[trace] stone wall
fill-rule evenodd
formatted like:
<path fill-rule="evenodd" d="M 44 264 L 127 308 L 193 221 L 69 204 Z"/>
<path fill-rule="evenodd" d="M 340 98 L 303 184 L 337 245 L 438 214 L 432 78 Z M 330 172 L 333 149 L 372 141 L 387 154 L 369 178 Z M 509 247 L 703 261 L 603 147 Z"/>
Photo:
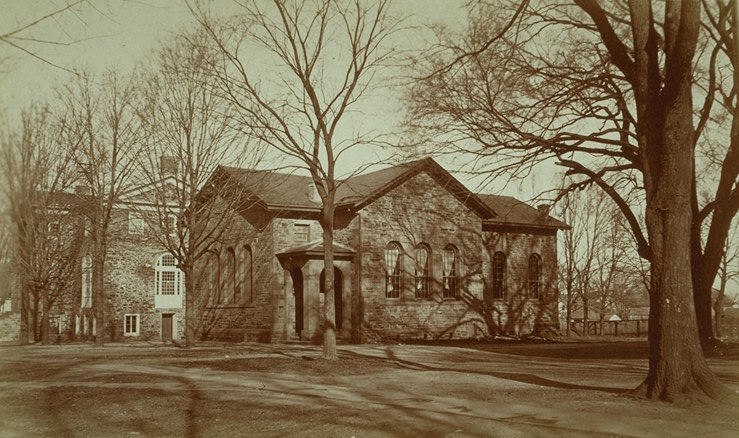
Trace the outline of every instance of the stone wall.
<path fill-rule="evenodd" d="M 484 238 L 484 258 L 485 298 L 480 311 L 490 330 L 490 334 L 520 335 L 538 333 L 547 330 L 554 330 L 558 327 L 557 312 L 558 292 L 556 286 L 557 261 L 556 236 L 554 232 L 533 233 L 521 230 L 517 232 L 504 232 L 486 231 Z M 504 298 L 493 298 L 492 277 L 491 269 L 494 252 L 501 252 L 506 255 L 505 292 Z M 542 263 L 541 292 L 538 299 L 531 297 L 528 290 L 529 257 L 533 254 L 539 254 Z"/>
<path fill-rule="evenodd" d="M 362 316 L 364 324 L 358 337 L 365 341 L 402 338 L 468 338 L 486 334 L 485 324 L 474 305 L 483 301 L 482 252 L 481 219 L 424 171 L 366 206 L 360 211 L 361 229 L 361 297 L 356 309 Z M 398 242 L 402 247 L 402 290 L 400 298 L 385 298 L 385 268 L 384 251 L 389 242 Z M 442 252 L 447 245 L 454 245 L 458 254 L 458 277 L 459 291 L 457 299 L 442 298 Z M 430 248 L 431 281 L 429 298 L 415 298 L 415 250 L 422 242 Z"/>
<path fill-rule="evenodd" d="M 203 259 L 197 268 L 202 274 L 201 287 L 204 293 L 203 305 L 198 308 L 200 339 L 214 339 L 228 341 L 272 341 L 275 316 L 275 292 L 279 287 L 281 271 L 274 271 L 275 260 L 273 237 L 274 224 L 264 217 L 269 213 L 256 209 L 245 214 L 236 213 L 224 223 L 228 225 L 216 244 L 212 245 L 212 260 Z M 229 247 L 233 249 L 236 260 L 233 269 L 229 257 Z M 249 269 L 249 254 L 251 254 L 251 269 Z"/>
<path fill-rule="evenodd" d="M 147 226 L 143 234 L 129 232 L 129 211 L 121 209 L 114 212 L 109 241 L 105 273 L 105 284 L 108 294 L 108 303 L 106 309 L 106 338 L 115 341 L 142 340 L 161 340 L 162 314 L 174 314 L 174 339 L 184 339 L 185 320 L 184 315 L 185 292 L 183 283 L 182 306 L 173 308 L 155 308 L 156 282 L 155 268 L 158 258 L 167 253 L 165 248 L 153 234 L 161 231 Z M 124 318 L 126 314 L 139 314 L 139 336 L 124 336 Z"/>

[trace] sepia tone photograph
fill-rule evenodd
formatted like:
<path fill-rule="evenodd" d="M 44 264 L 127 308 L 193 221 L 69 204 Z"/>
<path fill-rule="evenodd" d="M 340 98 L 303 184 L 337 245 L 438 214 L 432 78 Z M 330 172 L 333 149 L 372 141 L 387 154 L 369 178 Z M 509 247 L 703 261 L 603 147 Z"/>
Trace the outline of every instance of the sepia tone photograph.
<path fill-rule="evenodd" d="M 737 437 L 739 432 L 739 0 L 0 0 L 0 437 Z"/>

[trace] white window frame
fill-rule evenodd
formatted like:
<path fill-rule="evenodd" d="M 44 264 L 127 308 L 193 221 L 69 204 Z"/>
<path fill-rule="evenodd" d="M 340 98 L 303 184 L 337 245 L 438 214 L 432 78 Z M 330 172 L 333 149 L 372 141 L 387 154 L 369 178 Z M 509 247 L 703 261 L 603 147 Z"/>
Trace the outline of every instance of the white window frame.
<path fill-rule="evenodd" d="M 310 242 L 311 236 L 311 228 L 309 223 L 299 222 L 293 223 L 293 239 L 294 243 L 305 243 Z M 302 239 L 298 240 L 298 236 L 303 234 L 302 233 L 298 234 L 298 230 L 305 231 L 305 240 Z"/>
<path fill-rule="evenodd" d="M 177 259 L 169 253 L 165 253 L 158 257 L 155 266 L 155 308 L 182 308 L 182 297 L 184 290 L 184 272 L 179 269 Z M 167 280 L 167 283 L 172 282 L 173 289 L 173 293 L 164 293 L 165 280 L 163 278 L 165 274 L 173 276 L 173 280 Z M 167 258 L 167 264 L 164 263 Z"/>
<path fill-rule="evenodd" d="M 140 314 L 124 314 L 123 325 L 124 323 L 123 332 L 124 336 L 140 336 Z M 129 326 L 129 318 L 135 318 L 135 330 L 128 330 Z"/>

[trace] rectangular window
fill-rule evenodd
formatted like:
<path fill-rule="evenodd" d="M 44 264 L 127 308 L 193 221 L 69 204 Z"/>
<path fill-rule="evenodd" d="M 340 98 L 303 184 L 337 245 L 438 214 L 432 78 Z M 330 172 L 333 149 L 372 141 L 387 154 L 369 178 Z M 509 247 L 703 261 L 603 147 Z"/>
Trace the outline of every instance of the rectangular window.
<path fill-rule="evenodd" d="M 133 212 L 129 212 L 128 221 L 128 228 L 129 234 L 136 234 L 140 235 L 144 234 L 145 227 L 145 223 L 144 218 L 140 214 Z"/>
<path fill-rule="evenodd" d="M 165 230 L 166 234 L 173 235 L 177 235 L 177 216 L 173 214 L 167 214 L 164 218 L 162 224 L 162 229 Z"/>
<path fill-rule="evenodd" d="M 124 314 L 124 336 L 139 336 L 139 314 Z"/>
<path fill-rule="evenodd" d="M 49 234 L 54 236 L 60 234 L 60 223 L 57 221 L 53 221 L 48 223 L 48 230 Z"/>
<path fill-rule="evenodd" d="M 295 224 L 294 227 L 294 239 L 293 239 L 295 243 L 305 243 L 310 241 L 310 225 L 306 224 Z"/>
<path fill-rule="evenodd" d="M 161 279 L 161 295 L 174 295 L 176 287 L 176 272 L 172 271 L 160 271 Z"/>

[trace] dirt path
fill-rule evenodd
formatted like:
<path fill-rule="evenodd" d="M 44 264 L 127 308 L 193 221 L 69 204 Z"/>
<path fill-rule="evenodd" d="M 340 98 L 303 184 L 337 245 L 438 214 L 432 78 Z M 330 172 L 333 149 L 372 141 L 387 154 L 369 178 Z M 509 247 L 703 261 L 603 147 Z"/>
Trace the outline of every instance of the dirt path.
<path fill-rule="evenodd" d="M 620 393 L 637 385 L 646 373 L 646 361 L 632 358 L 588 359 L 562 359 L 433 346 L 342 346 L 339 365 L 317 360 L 319 349 L 310 346 L 254 345 L 186 351 L 170 348 L 112 347 L 101 350 L 83 346 L 0 348 L 0 436 L 283 436 L 350 437 L 421 436 L 425 437 L 504 436 L 738 436 L 739 414 L 736 406 L 713 406 L 688 409 L 623 397 Z M 710 362 L 733 390 L 739 390 L 739 370 L 735 360 L 714 359 Z"/>

